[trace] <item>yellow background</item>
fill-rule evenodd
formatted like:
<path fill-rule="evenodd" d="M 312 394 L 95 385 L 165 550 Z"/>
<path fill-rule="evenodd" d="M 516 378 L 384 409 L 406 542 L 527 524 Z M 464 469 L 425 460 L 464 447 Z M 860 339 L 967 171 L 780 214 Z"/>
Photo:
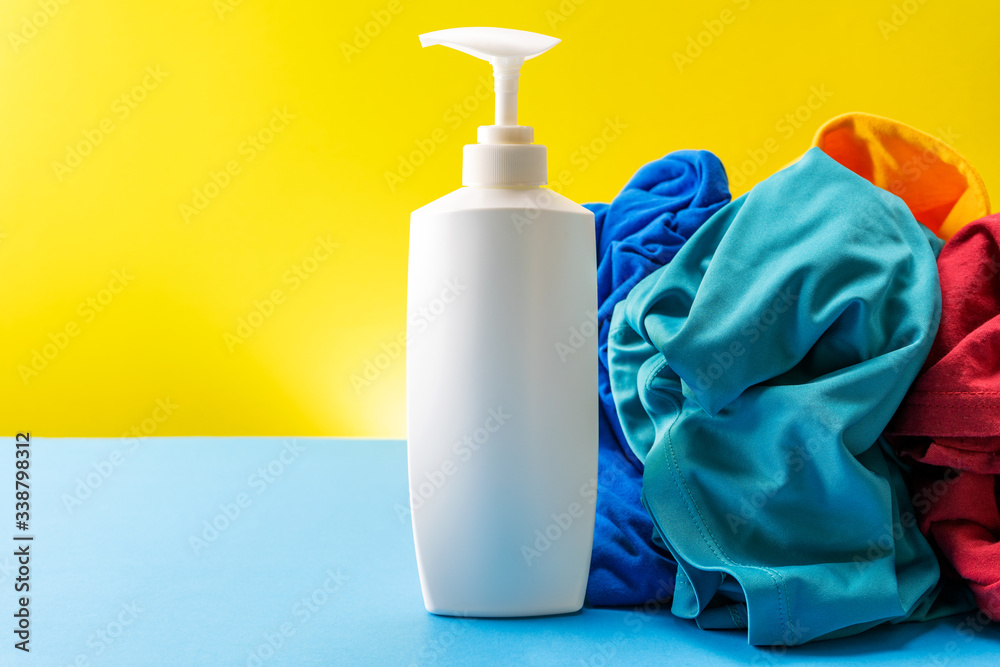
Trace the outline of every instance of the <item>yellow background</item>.
<path fill-rule="evenodd" d="M 460 185 L 461 145 L 474 141 L 475 127 L 492 122 L 492 99 L 475 96 L 487 64 L 441 47 L 421 50 L 417 34 L 446 27 L 493 25 L 553 34 L 564 42 L 523 69 L 520 118 L 549 149 L 549 175 L 569 174 L 560 191 L 578 202 L 610 200 L 639 165 L 677 148 L 707 148 L 723 158 L 738 194 L 804 152 L 821 122 L 844 111 L 861 110 L 888 116 L 944 137 L 968 157 L 1000 197 L 1000 51 L 997 47 L 1000 3 L 927 0 L 636 2 L 601 0 L 475 2 L 418 0 L 343 2 L 239 0 L 5 0 L 0 6 L 0 328 L 0 428 L 54 436 L 117 436 L 139 427 L 145 435 L 246 434 L 405 436 L 404 356 L 395 345 L 404 330 L 408 212 Z M 185 216 L 181 209 L 232 163 L 239 169 L 198 214 Z M 277 290 L 282 301 L 238 344 L 238 325 Z M 267 129 L 275 110 L 292 115 L 250 161 L 247 137 Z M 103 121 L 111 130 L 67 173 L 68 149 L 90 140 Z M 749 160 L 773 137 L 780 149 L 757 166 Z M 400 162 L 421 163 L 391 188 L 385 173 L 399 172 Z M 609 122 L 622 128 L 606 142 L 597 141 Z M 327 239 L 338 247 L 328 254 L 316 239 Z M 309 278 L 294 285 L 295 266 Z M 127 285 L 113 280 L 124 268 Z"/>

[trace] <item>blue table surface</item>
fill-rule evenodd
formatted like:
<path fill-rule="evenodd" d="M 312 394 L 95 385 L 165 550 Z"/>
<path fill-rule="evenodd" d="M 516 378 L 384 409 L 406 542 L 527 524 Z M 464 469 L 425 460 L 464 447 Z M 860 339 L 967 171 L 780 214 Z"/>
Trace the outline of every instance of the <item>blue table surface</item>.
<path fill-rule="evenodd" d="M 8 493 L 9 529 L 0 536 L 9 546 L 0 550 L 0 608 L 5 618 L 0 664 L 5 665 L 464 665 L 470 664 L 565 665 L 663 664 L 692 665 L 884 664 L 889 665 L 999 664 L 1000 630 L 959 616 L 931 623 L 880 627 L 858 636 L 784 649 L 748 647 L 744 631 L 701 631 L 690 621 L 673 617 L 668 610 L 592 609 L 558 617 L 488 620 L 435 617 L 423 608 L 408 516 L 405 442 L 381 440 L 242 438 L 57 439 L 34 437 L 31 446 L 31 521 L 27 534 L 14 530 L 14 493 Z M 30 654 L 14 649 L 12 614 L 16 610 L 14 534 L 35 536 L 30 548 Z M 0 465 L 0 485 L 14 487 L 14 438 L 10 438 Z"/>

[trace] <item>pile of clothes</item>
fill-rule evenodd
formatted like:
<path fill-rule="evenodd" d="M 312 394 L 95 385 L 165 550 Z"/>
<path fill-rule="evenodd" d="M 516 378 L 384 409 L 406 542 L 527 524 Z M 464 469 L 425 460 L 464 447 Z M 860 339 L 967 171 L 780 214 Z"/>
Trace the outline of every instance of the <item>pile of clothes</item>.
<path fill-rule="evenodd" d="M 600 439 L 597 516 L 587 602 L 590 606 L 632 606 L 670 600 L 670 611 L 705 628 L 743 628 L 754 645 L 789 645 L 857 633 L 878 624 L 923 620 L 978 609 L 991 619 L 1000 619 L 1000 519 L 995 480 L 1000 471 L 1000 215 L 991 216 L 986 188 L 975 169 L 953 148 L 929 135 L 889 119 L 854 112 L 823 124 L 804 156 L 731 201 L 724 166 L 707 151 L 678 151 L 642 167 L 610 204 L 594 204 L 598 250 Z"/>

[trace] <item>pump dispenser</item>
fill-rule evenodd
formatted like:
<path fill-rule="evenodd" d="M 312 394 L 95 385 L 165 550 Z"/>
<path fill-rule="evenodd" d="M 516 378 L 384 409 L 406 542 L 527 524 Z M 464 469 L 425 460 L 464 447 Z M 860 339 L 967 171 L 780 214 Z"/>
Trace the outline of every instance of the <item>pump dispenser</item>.
<path fill-rule="evenodd" d="M 546 150 L 517 119 L 518 80 L 523 62 L 549 50 L 561 40 L 534 33 L 496 28 L 457 28 L 420 35 L 422 46 L 444 45 L 490 62 L 493 67 L 496 101 L 495 124 L 478 128 L 478 143 L 464 146 L 462 187 L 411 213 L 407 299 L 407 412 L 410 509 L 420 581 L 426 610 L 436 614 L 491 617 L 557 614 L 581 609 L 588 579 L 596 507 L 598 434 L 596 258 L 593 213 L 547 188 Z"/>
<path fill-rule="evenodd" d="M 524 62 L 547 51 L 559 43 L 559 39 L 529 32 L 494 28 L 459 28 L 428 33 L 420 36 L 422 46 L 444 45 L 490 62 L 493 67 L 495 102 L 495 125 L 478 127 L 478 143 L 465 146 L 463 158 L 463 185 L 496 187 L 539 186 L 547 184 L 546 155 L 545 146 L 533 144 L 533 127 L 517 125 L 517 99 L 520 70 Z"/>

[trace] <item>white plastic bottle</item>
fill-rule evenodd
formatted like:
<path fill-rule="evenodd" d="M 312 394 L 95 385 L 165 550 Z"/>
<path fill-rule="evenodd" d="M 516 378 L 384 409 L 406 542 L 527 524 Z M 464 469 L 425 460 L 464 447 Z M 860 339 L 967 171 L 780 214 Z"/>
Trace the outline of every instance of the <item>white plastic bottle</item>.
<path fill-rule="evenodd" d="M 582 608 L 588 576 L 594 528 L 598 443 L 596 251 L 593 213 L 546 188 L 546 147 L 533 143 L 533 129 L 516 124 L 517 82 L 522 63 L 559 43 L 558 39 L 527 32 L 494 28 L 460 28 L 421 35 L 422 46 L 441 44 L 489 61 L 494 67 L 497 124 L 478 128 L 478 144 L 464 146 L 463 187 L 411 213 L 409 246 L 407 360 L 408 455 L 411 514 L 422 593 L 427 610 L 435 614 L 486 617 L 527 616 L 573 612 Z"/>

